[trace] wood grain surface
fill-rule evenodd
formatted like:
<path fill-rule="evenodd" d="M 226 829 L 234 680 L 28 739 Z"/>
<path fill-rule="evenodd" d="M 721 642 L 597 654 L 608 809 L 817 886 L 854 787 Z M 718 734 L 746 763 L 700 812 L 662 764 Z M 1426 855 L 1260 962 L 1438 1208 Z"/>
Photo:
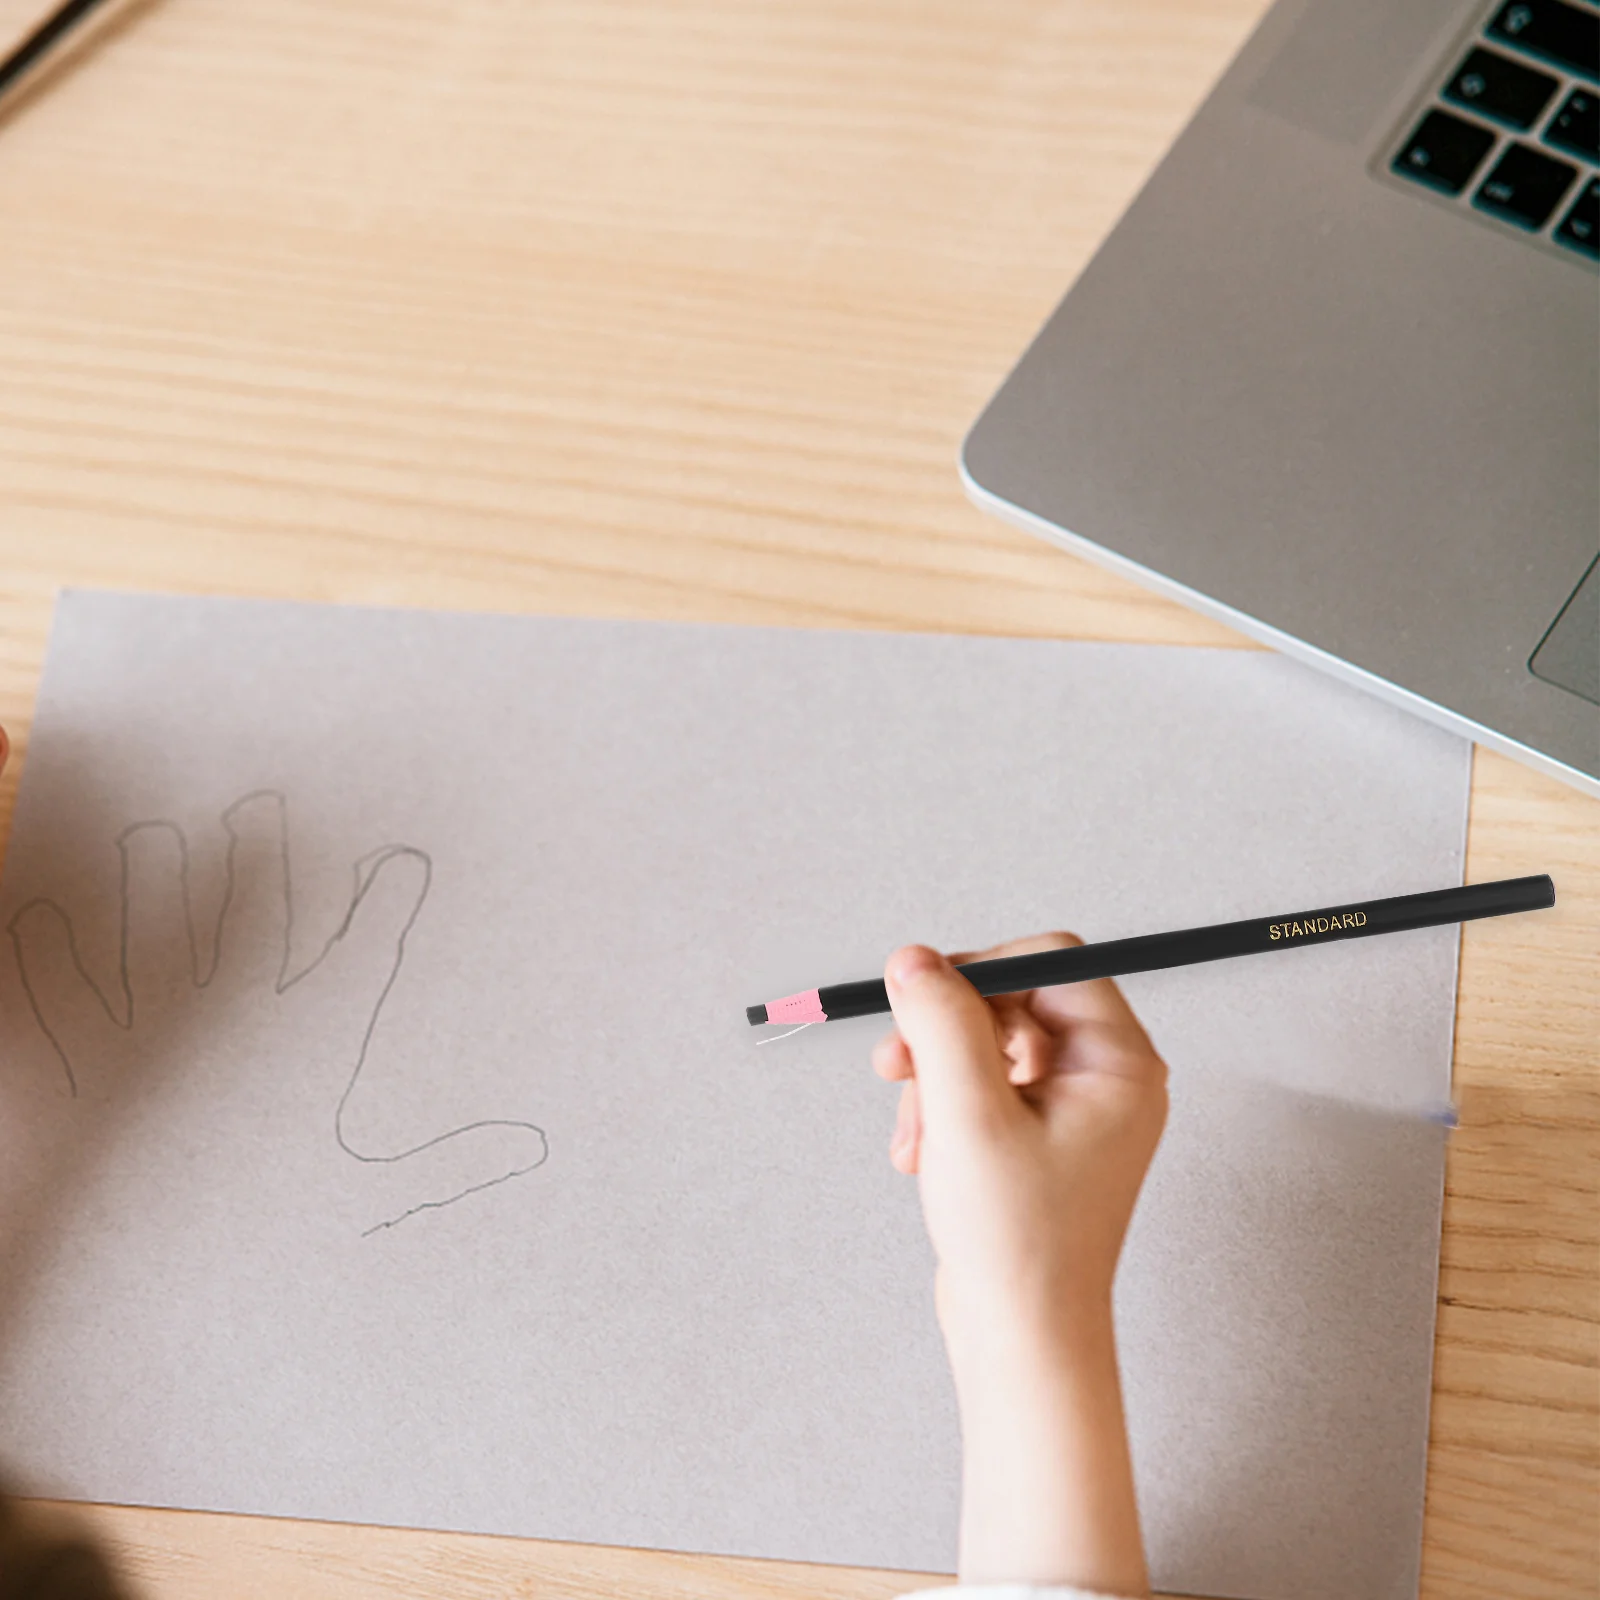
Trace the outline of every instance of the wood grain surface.
<path fill-rule="evenodd" d="M 0 786 L 0 832 L 8 826 L 56 592 L 69 584 L 508 611 L 986 632 L 1245 647 L 1239 636 L 981 516 L 963 500 L 953 462 L 962 431 L 1256 21 L 1264 0 L 593 0 L 148 0 L 0 120 L 0 712 L 19 754 Z M 1463 1120 L 1449 1158 L 1423 1590 L 1430 1598 L 1567 1600 L 1600 1594 L 1600 803 L 1479 750 L 1469 836 L 1470 877 L 1552 871 L 1561 899 L 1553 913 L 1465 928 L 1455 1060 Z M 867 1600 L 900 1592 L 904 1576 L 191 1513 L 91 1509 L 147 1600 L 537 1597 L 744 1600 L 805 1595 Z M 43 8 L 33 0 L 0 0 L 0 35 Z M 449 759 L 449 729 L 418 728 L 418 749 Z"/>

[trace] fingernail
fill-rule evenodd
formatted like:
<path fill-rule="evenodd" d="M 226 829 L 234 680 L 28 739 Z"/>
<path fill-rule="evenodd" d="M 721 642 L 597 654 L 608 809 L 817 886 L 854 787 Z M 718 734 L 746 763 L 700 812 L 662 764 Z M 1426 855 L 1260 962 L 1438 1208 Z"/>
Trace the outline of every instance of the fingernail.
<path fill-rule="evenodd" d="M 936 952 L 926 947 L 912 946 L 899 952 L 892 958 L 888 970 L 888 980 L 897 987 L 906 987 L 930 973 L 937 971 L 944 965 L 943 958 Z"/>

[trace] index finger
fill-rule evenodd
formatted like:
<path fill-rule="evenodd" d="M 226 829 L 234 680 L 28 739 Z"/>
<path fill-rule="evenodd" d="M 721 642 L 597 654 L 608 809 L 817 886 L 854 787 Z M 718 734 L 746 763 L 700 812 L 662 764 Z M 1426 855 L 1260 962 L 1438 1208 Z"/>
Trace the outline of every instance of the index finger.
<path fill-rule="evenodd" d="M 1074 1023 L 1094 1023 L 1117 1027 L 1130 1027 L 1143 1034 L 1142 1026 L 1113 979 L 1099 978 L 1047 987 L 1008 997 L 996 997 L 998 1001 L 1024 1002 L 1043 1022 L 1058 1028 Z M 948 958 L 956 965 L 1081 946 L 1086 942 L 1074 933 L 1059 930 L 1010 941 L 979 952 L 955 954 Z"/>

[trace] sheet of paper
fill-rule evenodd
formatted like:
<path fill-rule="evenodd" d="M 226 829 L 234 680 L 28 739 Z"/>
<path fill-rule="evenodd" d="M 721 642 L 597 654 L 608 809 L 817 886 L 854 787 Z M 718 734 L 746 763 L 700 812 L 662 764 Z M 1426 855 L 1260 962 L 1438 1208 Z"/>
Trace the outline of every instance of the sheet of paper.
<path fill-rule="evenodd" d="M 80 593 L 61 601 L 0 893 L 0 1112 L 9 1217 L 30 1219 L 0 1330 L 0 1440 L 36 1487 L 71 1497 L 935 1570 L 953 1563 L 959 1445 L 915 1190 L 886 1161 L 894 1095 L 866 1065 L 875 1023 L 831 1024 L 758 1049 L 743 1006 L 814 984 L 870 975 L 908 938 L 963 948 L 1058 925 L 1097 939 L 1459 883 L 1470 759 L 1467 745 L 1272 655 L 1127 646 L 446 615 Z M 1125 986 L 1173 1068 L 1171 1127 L 1136 1217 L 1117 1293 L 1137 1468 L 1157 1582 L 1183 1592 L 1250 1597 L 1409 1597 L 1417 1581 L 1444 1141 L 1439 1127 L 1391 1112 L 1448 1098 L 1457 934 L 1444 928 L 1130 979 Z"/>

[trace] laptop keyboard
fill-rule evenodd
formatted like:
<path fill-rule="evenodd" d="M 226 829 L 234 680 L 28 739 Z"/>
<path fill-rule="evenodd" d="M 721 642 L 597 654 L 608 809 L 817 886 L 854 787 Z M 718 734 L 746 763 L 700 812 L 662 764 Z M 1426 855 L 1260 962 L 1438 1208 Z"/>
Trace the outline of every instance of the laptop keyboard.
<path fill-rule="evenodd" d="M 1391 172 L 1448 198 L 1498 224 L 1541 239 L 1588 261 L 1600 261 L 1600 0 L 1506 0 L 1491 7 L 1470 40 L 1456 51 L 1389 161 Z"/>

